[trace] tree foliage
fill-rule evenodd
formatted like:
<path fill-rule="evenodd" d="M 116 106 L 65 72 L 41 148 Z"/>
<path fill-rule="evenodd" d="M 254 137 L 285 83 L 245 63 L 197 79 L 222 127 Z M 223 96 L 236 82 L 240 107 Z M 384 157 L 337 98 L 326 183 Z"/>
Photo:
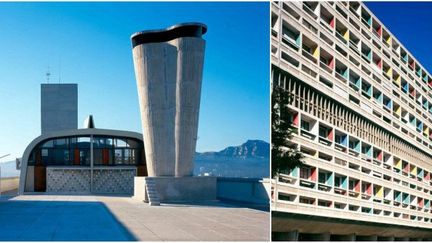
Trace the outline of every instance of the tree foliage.
<path fill-rule="evenodd" d="M 271 155 L 272 177 L 273 177 L 280 173 L 288 173 L 292 168 L 303 166 L 302 158 L 303 160 L 303 156 L 297 149 L 296 145 L 288 143 L 292 136 L 292 134 L 295 128 L 291 124 L 288 106 L 292 98 L 289 92 L 277 85 L 273 84 L 271 99 L 271 109 L 272 107 L 271 118 L 272 133 L 271 144 Z"/>

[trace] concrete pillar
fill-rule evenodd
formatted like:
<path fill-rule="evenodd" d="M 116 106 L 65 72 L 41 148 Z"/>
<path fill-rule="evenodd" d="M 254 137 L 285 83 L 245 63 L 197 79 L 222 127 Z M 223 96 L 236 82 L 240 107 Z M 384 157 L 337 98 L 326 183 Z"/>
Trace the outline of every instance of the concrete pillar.
<path fill-rule="evenodd" d="M 314 238 L 313 239 L 313 240 L 324 241 L 330 241 L 330 233 L 326 232 L 324 233 L 316 234 Z"/>
<path fill-rule="evenodd" d="M 175 177 L 192 176 L 194 167 L 193 160 L 195 152 L 197 137 L 198 125 L 200 102 L 202 74 L 204 58 L 205 42 L 202 38 L 190 37 L 183 37 L 172 41 L 178 49 L 177 70 L 176 99 L 175 135 L 175 152 L 176 156 L 175 163 Z"/>
<path fill-rule="evenodd" d="M 395 238 L 392 236 L 380 236 L 382 237 L 378 237 L 377 240 L 380 241 L 395 241 Z"/>
<path fill-rule="evenodd" d="M 349 234 L 347 235 L 332 235 L 331 237 L 331 241 L 356 241 L 356 235 L 354 234 Z"/>
<path fill-rule="evenodd" d="M 397 241 L 409 241 L 409 238 L 407 237 L 395 237 L 394 240 Z"/>
<path fill-rule="evenodd" d="M 197 133 L 203 62 L 204 57 L 205 41 L 201 38 L 207 29 L 205 25 L 197 23 L 188 23 L 174 26 L 164 30 L 154 30 L 135 33 L 132 38 L 134 65 L 138 90 L 145 150 L 149 176 L 192 176 L 193 170 L 193 157 L 195 152 Z"/>
<path fill-rule="evenodd" d="M 377 235 L 370 235 L 368 236 L 357 236 L 356 239 L 358 241 L 377 241 L 378 238 Z"/>
<path fill-rule="evenodd" d="M 272 241 L 298 241 L 298 234 L 299 234 L 297 230 L 293 230 L 295 231 L 283 232 L 272 232 Z"/>

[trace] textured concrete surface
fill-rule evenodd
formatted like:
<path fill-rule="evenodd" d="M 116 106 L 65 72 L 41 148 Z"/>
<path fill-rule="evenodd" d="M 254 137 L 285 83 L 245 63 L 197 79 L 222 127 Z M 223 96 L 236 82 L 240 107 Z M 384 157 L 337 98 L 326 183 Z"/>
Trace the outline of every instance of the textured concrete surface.
<path fill-rule="evenodd" d="M 177 47 L 178 53 L 177 66 L 176 101 L 175 132 L 175 150 L 176 156 L 175 173 L 175 177 L 192 176 L 194 167 L 193 160 L 196 148 L 199 114 L 204 56 L 205 46 L 205 42 L 202 38 L 188 37 L 184 37 L 170 41 Z"/>
<path fill-rule="evenodd" d="M 0 181 L 0 192 L 3 193 L 1 194 L 10 192 L 15 191 L 18 189 L 19 181 L 19 177 L 12 177 L 8 178 L 1 178 Z"/>
<path fill-rule="evenodd" d="M 148 176 L 174 176 L 175 168 L 175 142 L 174 134 L 176 83 L 177 55 L 177 51 L 176 47 L 167 43 L 150 43 L 148 44 L 136 46 L 133 50 L 134 65 L 138 92 L 145 150 L 148 172 Z"/>
<path fill-rule="evenodd" d="M 78 115 L 78 88 L 77 84 L 41 84 L 41 134 L 58 131 L 77 129 Z"/>
<path fill-rule="evenodd" d="M 270 206 L 270 201 L 271 187 L 269 179 L 240 178 L 231 178 L 217 177 L 217 197 L 220 199 L 224 199 L 240 201 L 257 204 Z"/>
<path fill-rule="evenodd" d="M 209 205 L 193 205 L 165 204 L 159 207 L 152 207 L 127 197 L 85 196 L 33 195 L 26 195 L 13 198 L 0 197 L 0 240 L 41 240 L 45 241 L 50 240 L 96 240 L 118 241 L 127 240 L 154 241 L 164 240 L 177 241 L 220 241 L 225 240 L 238 241 L 269 241 L 270 214 L 267 212 L 219 202 Z"/>
<path fill-rule="evenodd" d="M 193 159 L 195 152 L 197 136 L 203 67 L 205 44 L 205 39 L 194 37 L 180 37 L 167 42 L 147 43 L 138 45 L 133 48 L 133 57 L 140 107 L 144 140 L 149 176 L 172 176 L 181 177 L 193 175 Z"/>

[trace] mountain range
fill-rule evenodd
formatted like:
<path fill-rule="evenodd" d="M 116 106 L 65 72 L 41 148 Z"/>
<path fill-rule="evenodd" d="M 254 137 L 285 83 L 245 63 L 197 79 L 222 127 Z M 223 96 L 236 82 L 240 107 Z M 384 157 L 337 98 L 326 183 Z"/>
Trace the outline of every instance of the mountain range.
<path fill-rule="evenodd" d="M 195 158 L 195 164 L 194 175 L 206 175 L 224 177 L 239 177 L 260 178 L 269 177 L 270 164 L 269 166 L 270 147 L 269 143 L 261 140 L 249 140 L 238 146 L 230 146 L 218 152 L 212 152 L 196 153 Z"/>
<path fill-rule="evenodd" d="M 261 140 L 249 140 L 238 146 L 230 146 L 218 152 L 211 152 L 195 153 L 195 164 L 194 175 L 202 175 L 225 177 L 237 177 L 260 178 L 269 177 L 269 166 L 270 144 Z M 15 161 L 0 163 L 1 178 L 19 176 L 19 172 L 15 167 Z"/>

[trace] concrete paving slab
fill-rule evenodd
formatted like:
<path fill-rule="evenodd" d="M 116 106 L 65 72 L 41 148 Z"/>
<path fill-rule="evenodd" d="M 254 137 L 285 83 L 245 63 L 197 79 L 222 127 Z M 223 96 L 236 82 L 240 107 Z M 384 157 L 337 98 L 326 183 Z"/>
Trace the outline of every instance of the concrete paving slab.
<path fill-rule="evenodd" d="M 60 241 L 129 241 L 133 240 L 146 241 L 222 241 L 231 240 L 254 241 L 269 241 L 270 214 L 268 212 L 231 205 L 223 202 L 213 202 L 208 205 L 203 204 L 199 205 L 165 204 L 161 206 L 155 207 L 136 201 L 129 197 L 116 197 L 96 195 L 25 195 L 9 198 L 0 198 L 0 240 L 47 241 L 51 240 Z"/>

